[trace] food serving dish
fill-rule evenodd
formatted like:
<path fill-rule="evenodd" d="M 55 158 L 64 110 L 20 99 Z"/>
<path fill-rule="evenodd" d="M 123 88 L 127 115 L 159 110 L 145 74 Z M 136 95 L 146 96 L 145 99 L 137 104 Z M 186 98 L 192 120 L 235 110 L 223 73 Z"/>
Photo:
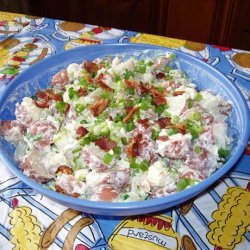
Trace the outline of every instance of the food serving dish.
<path fill-rule="evenodd" d="M 208 187 L 225 174 L 234 164 L 238 160 L 242 153 L 249 137 L 249 115 L 247 106 L 241 94 L 228 79 L 212 67 L 197 59 L 177 51 L 173 51 L 177 57 L 178 66 L 187 73 L 188 77 L 196 84 L 199 90 L 209 89 L 218 94 L 232 104 L 232 111 L 229 123 L 230 135 L 232 142 L 232 149 L 228 161 L 214 173 L 206 179 L 200 183 L 183 191 L 160 198 L 150 200 L 134 202 L 116 202 L 112 203 L 91 201 L 74 198 L 57 193 L 44 187 L 40 184 L 25 176 L 19 168 L 13 159 L 14 147 L 3 139 L 0 142 L 1 148 L 0 155 L 2 159 L 9 168 L 15 174 L 25 183 L 44 195 L 60 203 L 72 208 L 86 212 L 105 215 L 132 215 L 159 211 L 171 207 L 191 198 L 199 193 Z M 129 57 L 133 56 L 140 59 L 148 57 L 152 57 L 160 53 L 170 52 L 173 50 L 167 48 L 150 45 L 130 44 L 110 44 L 108 45 L 98 45 L 79 48 L 58 54 L 43 61 L 33 66 L 16 78 L 6 89 L 2 94 L 0 98 L 0 120 L 9 120 L 14 119 L 15 103 L 20 102 L 23 97 L 34 95 L 40 89 L 44 89 L 49 85 L 51 77 L 60 70 L 67 67 L 71 62 L 80 63 L 84 60 L 93 60 L 100 57 L 119 55 L 125 57 Z"/>

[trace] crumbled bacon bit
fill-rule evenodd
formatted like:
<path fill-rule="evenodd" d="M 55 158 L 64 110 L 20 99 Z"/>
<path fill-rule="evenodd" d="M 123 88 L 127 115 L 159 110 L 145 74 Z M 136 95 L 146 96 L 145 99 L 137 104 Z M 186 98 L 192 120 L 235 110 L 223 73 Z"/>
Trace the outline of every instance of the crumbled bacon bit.
<path fill-rule="evenodd" d="M 66 104 L 65 111 L 65 116 L 67 114 L 70 108 L 70 106 L 67 102 Z"/>
<path fill-rule="evenodd" d="M 52 89 L 47 90 L 45 91 L 48 96 L 49 99 L 52 100 L 59 101 L 63 101 L 63 99 L 58 93 L 54 93 Z"/>
<path fill-rule="evenodd" d="M 89 108 L 91 112 L 94 116 L 98 116 L 101 113 L 107 108 L 109 104 L 109 100 L 105 99 L 102 99 L 97 101 L 93 104 L 91 105 L 90 106 Z"/>
<path fill-rule="evenodd" d="M 157 104 L 157 106 L 166 104 L 167 100 L 166 102 L 166 99 L 164 95 L 158 95 L 160 96 L 155 96 L 154 95 L 153 100 L 155 104 L 156 106 Z"/>
<path fill-rule="evenodd" d="M 161 141 L 165 141 L 169 140 L 169 137 L 168 136 L 160 136 L 156 139 Z"/>
<path fill-rule="evenodd" d="M 156 88 L 152 87 L 150 89 L 150 93 L 152 94 L 154 103 L 156 104 L 154 105 L 158 105 L 156 106 L 166 104 L 166 102 L 167 102 L 165 97 L 163 93 L 159 92 Z"/>
<path fill-rule="evenodd" d="M 128 156 L 129 159 L 133 159 L 132 158 L 140 155 L 139 148 L 139 144 L 142 139 L 142 134 L 138 133 L 140 134 L 138 134 L 133 138 L 131 140 L 127 147 L 126 152 Z"/>
<path fill-rule="evenodd" d="M 139 95 L 143 94 L 144 93 L 149 93 L 149 91 L 150 91 L 148 86 L 140 82 L 140 83 L 137 87 L 137 91 Z"/>
<path fill-rule="evenodd" d="M 80 138 L 84 136 L 88 133 L 88 130 L 82 126 L 78 127 L 78 129 L 76 131 L 76 133 L 79 137 Z"/>
<path fill-rule="evenodd" d="M 145 129 L 148 129 L 150 127 L 149 122 L 149 121 L 146 117 L 145 119 L 139 120 L 138 123 L 142 125 Z"/>
<path fill-rule="evenodd" d="M 113 141 L 106 137 L 102 137 L 102 138 L 96 140 L 95 143 L 98 146 L 103 150 L 107 152 L 115 147 L 116 147 L 117 143 Z"/>
<path fill-rule="evenodd" d="M 136 87 L 136 83 L 129 80 L 126 80 L 125 78 L 124 82 L 127 88 L 131 89 L 135 89 Z"/>
<path fill-rule="evenodd" d="M 3 120 L 5 121 L 0 121 L 0 135 L 5 135 L 6 131 L 9 131 L 12 127 L 12 121 L 10 120 Z"/>
<path fill-rule="evenodd" d="M 132 159 L 134 157 L 139 156 L 138 145 L 136 145 L 136 143 L 134 139 L 132 139 L 128 145 L 126 149 L 126 152 L 129 159 Z"/>
<path fill-rule="evenodd" d="M 98 64 L 95 63 L 90 61 L 86 61 L 85 63 L 84 61 L 84 68 L 85 68 L 87 72 L 92 73 L 96 73 L 99 69 L 99 68 Z"/>
<path fill-rule="evenodd" d="M 37 91 L 36 96 L 36 98 L 42 99 L 43 100 L 47 102 L 48 100 L 49 102 L 49 98 L 48 91 L 44 91 L 41 90 Z"/>
<path fill-rule="evenodd" d="M 35 106 L 39 107 L 40 108 L 49 108 L 49 107 L 48 103 L 43 101 L 35 100 L 34 102 Z"/>
<path fill-rule="evenodd" d="M 49 106 L 49 101 L 53 100 L 57 101 L 61 101 L 63 100 L 61 96 L 58 94 L 53 92 L 53 90 L 49 89 L 47 90 L 40 90 L 36 93 L 36 97 L 34 101 L 35 105 L 40 108 L 48 108 Z"/>
<path fill-rule="evenodd" d="M 101 73 L 96 80 L 96 83 L 100 85 L 100 87 L 108 91 L 113 91 L 113 89 L 111 88 L 103 81 L 104 75 Z"/>
<path fill-rule="evenodd" d="M 87 94 L 87 90 L 83 88 L 79 88 L 78 91 L 77 91 L 80 97 L 82 96 L 86 96 Z"/>
<path fill-rule="evenodd" d="M 162 129 L 166 127 L 166 126 L 171 124 L 171 119 L 166 117 L 162 117 L 161 119 L 160 117 L 157 121 L 158 125 L 159 123 L 160 128 L 162 128 Z"/>
<path fill-rule="evenodd" d="M 161 72 L 159 72 L 158 74 L 157 72 L 156 78 L 158 79 L 162 79 L 166 76 L 165 73 Z"/>
<path fill-rule="evenodd" d="M 58 185 L 55 185 L 55 188 L 56 192 L 63 194 L 69 195 L 73 197 L 77 198 L 81 195 L 79 193 L 75 193 L 69 194 L 65 192 L 63 188 Z"/>
<path fill-rule="evenodd" d="M 88 73 L 85 74 L 85 78 L 87 82 L 87 83 L 91 84 L 93 81 L 91 75 Z"/>
<path fill-rule="evenodd" d="M 122 122 L 125 123 L 129 121 L 133 116 L 135 113 L 139 108 L 137 107 L 133 107 L 128 113 L 126 116 L 126 117 L 123 118 Z"/>
<path fill-rule="evenodd" d="M 186 134 L 186 125 L 184 123 L 181 123 L 173 125 L 168 125 L 164 128 L 170 129 L 168 128 L 173 128 L 178 130 L 181 134 Z"/>
<path fill-rule="evenodd" d="M 173 96 L 177 96 L 181 95 L 185 93 L 185 91 L 175 91 L 173 94 Z"/>
<path fill-rule="evenodd" d="M 72 175 L 73 173 L 72 167 L 71 169 L 70 167 L 65 165 L 62 165 L 58 167 L 56 171 L 56 174 L 60 174 L 58 173 L 63 174 Z"/>

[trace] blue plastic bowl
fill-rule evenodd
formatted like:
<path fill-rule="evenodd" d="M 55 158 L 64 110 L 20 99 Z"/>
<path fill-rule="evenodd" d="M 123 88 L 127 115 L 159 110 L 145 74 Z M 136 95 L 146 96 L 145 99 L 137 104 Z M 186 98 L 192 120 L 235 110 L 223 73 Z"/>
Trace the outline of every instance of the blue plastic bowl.
<path fill-rule="evenodd" d="M 25 71 L 17 77 L 11 83 L 0 96 L 0 120 L 4 120 L 15 119 L 14 111 L 16 102 L 20 102 L 23 97 L 34 95 L 38 89 L 43 89 L 47 87 L 49 83 L 49 79 L 58 71 L 73 62 L 81 63 L 84 59 L 91 60 L 96 58 L 118 54 L 122 54 L 126 57 L 135 56 L 140 58 L 153 56 L 159 53 L 170 51 L 175 53 L 181 69 L 185 71 L 193 82 L 197 85 L 198 89 L 210 89 L 232 103 L 233 108 L 229 123 L 230 129 L 230 134 L 233 139 L 233 148 L 229 160 L 218 170 L 206 179 L 200 183 L 183 191 L 164 197 L 150 200 L 135 202 L 112 203 L 91 201 L 74 198 L 49 190 L 40 184 L 25 176 L 19 168 L 13 157 L 14 151 L 13 145 L 0 138 L 0 157 L 5 164 L 18 178 L 38 192 L 50 198 L 55 201 L 71 208 L 85 212 L 109 216 L 123 216 L 150 213 L 166 209 L 179 204 L 195 196 L 210 186 L 230 170 L 242 154 L 248 140 L 250 131 L 250 121 L 248 108 L 242 95 L 230 80 L 211 66 L 189 55 L 163 47 L 141 44 L 105 44 L 101 45 L 97 45 L 82 47 L 67 51 L 48 58 L 36 64 Z"/>

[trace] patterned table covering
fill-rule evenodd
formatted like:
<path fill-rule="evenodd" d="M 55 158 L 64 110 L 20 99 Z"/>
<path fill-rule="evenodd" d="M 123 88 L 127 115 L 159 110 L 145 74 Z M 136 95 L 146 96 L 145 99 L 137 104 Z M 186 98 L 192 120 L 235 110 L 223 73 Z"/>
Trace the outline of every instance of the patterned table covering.
<path fill-rule="evenodd" d="M 99 249 L 129 250 L 134 249 L 155 249 L 181 249 L 188 250 L 199 249 L 203 250 L 214 249 L 250 249 L 250 175 L 250 143 L 240 160 L 231 171 L 213 186 L 195 198 L 179 206 L 154 215 L 143 215 L 132 217 L 106 217 L 87 214 L 75 211 L 51 201 L 27 186 L 14 176 L 1 161 L 0 164 L 0 249 L 6 250 L 11 249 L 72 249 L 76 250 Z M 0 93 L 10 83 L 13 78 L 34 63 L 59 52 L 81 46 L 104 43 L 149 43 L 173 48 L 201 59 L 225 74 L 242 92 L 250 109 L 250 52 L 246 51 L 170 38 L 86 24 L 75 23 L 45 18 L 37 18 L 16 14 L 0 12 Z"/>

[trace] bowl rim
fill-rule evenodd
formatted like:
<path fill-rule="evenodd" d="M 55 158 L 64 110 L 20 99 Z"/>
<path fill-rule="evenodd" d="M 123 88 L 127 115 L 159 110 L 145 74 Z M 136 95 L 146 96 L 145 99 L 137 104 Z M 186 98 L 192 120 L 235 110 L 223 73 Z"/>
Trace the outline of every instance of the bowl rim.
<path fill-rule="evenodd" d="M 16 86 L 20 85 L 19 81 L 27 74 L 40 67 L 40 65 L 44 65 L 62 57 L 75 53 L 85 52 L 106 49 L 116 48 L 118 52 L 123 53 L 128 49 L 133 51 L 134 49 L 145 50 L 160 50 L 169 51 L 188 60 L 190 60 L 214 74 L 219 80 L 223 79 L 222 85 L 229 88 L 233 96 L 238 102 L 240 113 L 240 119 L 244 121 L 242 130 L 244 134 L 240 135 L 241 141 L 240 145 L 237 146 L 236 150 L 228 161 L 219 169 L 203 181 L 189 188 L 179 192 L 155 199 L 129 202 L 105 202 L 85 200 L 61 194 L 47 188 L 23 174 L 21 170 L 7 157 L 0 148 L 0 158 L 9 169 L 22 181 L 33 189 L 51 199 L 63 204 L 77 209 L 96 214 L 118 216 L 133 215 L 151 212 L 161 211 L 179 204 L 197 195 L 220 179 L 224 174 L 230 170 L 241 156 L 249 139 L 250 131 L 250 119 L 249 110 L 245 100 L 239 89 L 221 72 L 212 66 L 195 57 L 177 50 L 166 47 L 148 44 L 114 43 L 109 44 L 103 44 L 91 45 L 75 48 L 67 51 L 63 51 L 42 60 L 22 72 L 4 89 L 2 95 L 0 95 L 0 104 L 4 103 L 6 99 Z M 82 60 L 85 57 L 81 55 Z"/>

